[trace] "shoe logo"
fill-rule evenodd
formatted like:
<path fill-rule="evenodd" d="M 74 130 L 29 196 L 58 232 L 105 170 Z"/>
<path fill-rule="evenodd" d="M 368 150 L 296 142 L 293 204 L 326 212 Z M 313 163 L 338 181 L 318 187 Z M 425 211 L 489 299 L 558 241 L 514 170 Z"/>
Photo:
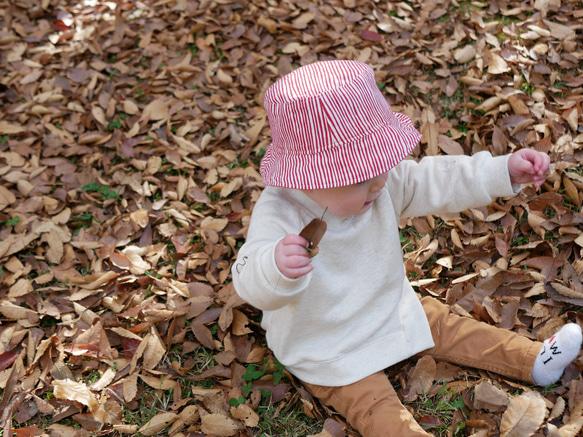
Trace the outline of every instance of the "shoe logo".
<path fill-rule="evenodd" d="M 555 340 L 554 342 L 555 336 L 554 336 L 549 339 L 549 348 L 551 351 L 551 356 L 547 359 L 543 361 L 545 365 L 551 361 L 552 361 L 553 357 L 553 355 L 558 355 L 562 353 L 562 352 L 558 350 L 558 346 Z M 546 352 L 546 345 L 543 345 L 543 349 L 540 354 L 540 356 L 544 356 Z"/>

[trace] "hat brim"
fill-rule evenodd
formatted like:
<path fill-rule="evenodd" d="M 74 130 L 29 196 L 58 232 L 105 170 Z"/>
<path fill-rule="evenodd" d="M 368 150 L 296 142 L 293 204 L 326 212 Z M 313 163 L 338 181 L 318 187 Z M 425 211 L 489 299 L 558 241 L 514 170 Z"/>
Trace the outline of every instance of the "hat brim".
<path fill-rule="evenodd" d="M 374 131 L 351 142 L 323 149 L 317 152 L 309 154 L 286 154 L 283 150 L 269 146 L 261 162 L 261 172 L 264 184 L 271 186 L 302 190 L 323 189 L 350 185 L 362 182 L 373 178 L 388 171 L 408 156 L 411 151 L 417 146 L 422 136 L 415 128 L 409 117 L 400 113 L 394 113 L 394 123 L 382 125 Z"/>

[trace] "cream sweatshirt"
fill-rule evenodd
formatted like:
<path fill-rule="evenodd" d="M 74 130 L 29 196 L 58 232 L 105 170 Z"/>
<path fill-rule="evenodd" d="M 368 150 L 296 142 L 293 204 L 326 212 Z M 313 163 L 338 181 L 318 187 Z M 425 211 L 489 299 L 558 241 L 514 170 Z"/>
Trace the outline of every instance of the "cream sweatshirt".
<path fill-rule="evenodd" d="M 319 245 L 319 253 L 312 260 L 315 269 L 307 275 L 293 281 L 282 274 L 275 263 L 274 250 L 277 242 L 290 233 L 298 234 L 313 218 L 322 217 L 323 209 L 300 191 L 282 188 L 268 187 L 263 191 L 253 211 L 246 242 L 240 249 L 232 270 L 235 289 L 242 298 L 263 312 L 262 326 L 265 330 L 268 344 L 277 358 L 295 376 L 308 383 L 327 386 L 341 386 L 350 384 L 410 357 L 434 345 L 427 320 L 418 298 L 405 275 L 398 226 L 399 218 L 463 211 L 469 208 L 488 205 L 497 197 L 514 195 L 507 167 L 508 156 L 493 157 L 486 151 L 472 156 L 444 156 L 423 158 L 419 163 L 407 159 L 389 171 L 389 178 L 381 196 L 365 214 L 346 218 L 326 214 L 327 230 Z"/>

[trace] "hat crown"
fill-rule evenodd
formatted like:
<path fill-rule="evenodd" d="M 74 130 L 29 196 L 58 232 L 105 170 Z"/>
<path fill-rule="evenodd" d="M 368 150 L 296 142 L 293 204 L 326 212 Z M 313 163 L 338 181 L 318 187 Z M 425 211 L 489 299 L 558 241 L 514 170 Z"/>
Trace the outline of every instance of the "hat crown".
<path fill-rule="evenodd" d="M 319 62 L 301 67 L 278 80 L 264 94 L 264 104 L 271 129 L 272 141 L 262 160 L 260 169 L 265 184 L 296 189 L 320 189 L 354 184 L 374 177 L 392 168 L 410 152 L 420 139 L 420 134 L 415 130 L 408 116 L 392 112 L 389 105 L 377 86 L 373 70 L 367 65 L 356 61 L 337 60 Z"/>
<path fill-rule="evenodd" d="M 385 124 L 391 122 L 393 115 L 388 104 L 376 84 L 373 70 L 368 65 L 354 61 L 325 61 L 302 67 L 283 77 L 267 90 L 264 97 L 264 104 L 272 130 L 273 144 L 286 150 L 290 153 L 313 152 L 354 141 Z"/>
<path fill-rule="evenodd" d="M 372 72 L 371 68 L 365 64 L 354 61 L 325 61 L 307 65 L 297 69 L 275 82 L 265 93 L 267 100 L 279 103 L 293 102 L 299 99 L 314 97 L 326 92 L 340 88 L 345 85 L 350 83 L 365 72 Z"/>

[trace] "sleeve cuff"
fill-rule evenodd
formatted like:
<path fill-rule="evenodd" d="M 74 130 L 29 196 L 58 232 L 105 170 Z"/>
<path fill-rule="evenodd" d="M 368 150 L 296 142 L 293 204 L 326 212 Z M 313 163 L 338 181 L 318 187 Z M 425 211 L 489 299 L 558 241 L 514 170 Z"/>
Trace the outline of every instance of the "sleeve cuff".
<path fill-rule="evenodd" d="M 304 290 L 310 280 L 311 273 L 308 274 L 299 278 L 293 279 L 287 277 L 280 271 L 275 260 L 275 248 L 279 240 L 272 246 L 274 247 L 263 256 L 267 257 L 263 261 L 263 265 L 266 266 L 265 273 L 265 278 L 268 284 L 272 285 L 274 289 L 274 293 L 287 296 L 291 296 Z"/>
<path fill-rule="evenodd" d="M 492 186 L 495 187 L 494 193 L 499 193 L 494 197 L 511 197 L 516 195 L 522 190 L 522 185 L 512 183 L 508 168 L 508 160 L 511 156 L 509 154 L 504 156 L 494 157 L 493 160 L 494 166 L 487 170 L 487 173 L 491 171 L 492 181 Z"/>
<path fill-rule="evenodd" d="M 522 191 L 523 185 L 521 184 L 512 183 L 512 189 L 515 195 L 519 193 L 520 193 L 521 189 Z"/>

